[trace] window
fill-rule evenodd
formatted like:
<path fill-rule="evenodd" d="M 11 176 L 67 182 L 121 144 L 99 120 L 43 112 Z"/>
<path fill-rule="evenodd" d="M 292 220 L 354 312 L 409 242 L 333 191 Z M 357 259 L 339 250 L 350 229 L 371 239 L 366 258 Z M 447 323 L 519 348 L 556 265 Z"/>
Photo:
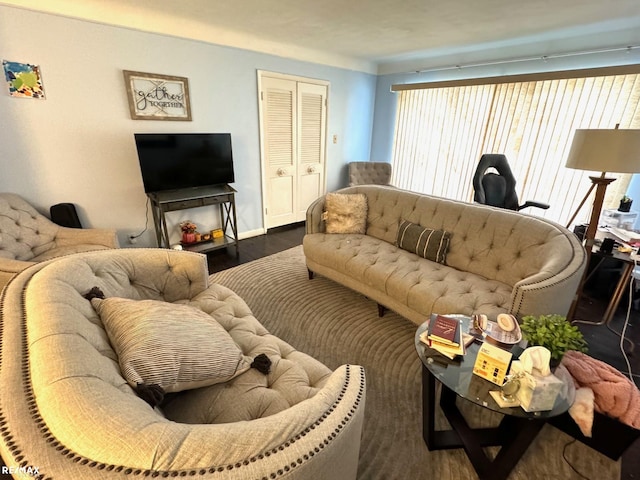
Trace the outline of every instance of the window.
<path fill-rule="evenodd" d="M 551 204 L 550 210 L 528 209 L 529 213 L 545 217 L 563 224 L 567 222 L 590 187 L 590 173 L 564 168 L 575 129 L 583 128 L 615 128 L 616 124 L 623 129 L 640 128 L 640 67 L 588 71 L 589 75 L 579 71 L 552 74 L 556 78 L 543 78 L 539 75 L 472 80 L 467 83 L 399 85 L 393 87 L 399 94 L 393 157 L 394 173 L 393 183 L 398 187 L 444 197 L 467 201 L 473 201 L 472 177 L 482 153 L 502 153 L 506 155 L 517 181 L 516 188 L 520 201 L 537 200 Z M 631 176 L 611 174 L 619 179 L 608 187 L 605 208 L 617 207 L 617 202 L 626 190 Z M 577 219 L 580 223 L 588 219 L 588 207 L 584 207 Z"/>

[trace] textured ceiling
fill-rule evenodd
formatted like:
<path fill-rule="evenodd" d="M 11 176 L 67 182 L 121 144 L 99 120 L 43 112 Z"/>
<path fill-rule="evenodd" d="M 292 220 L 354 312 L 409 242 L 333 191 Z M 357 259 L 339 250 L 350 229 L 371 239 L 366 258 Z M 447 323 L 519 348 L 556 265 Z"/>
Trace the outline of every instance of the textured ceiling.
<path fill-rule="evenodd" d="M 399 1 L 377 0 L 274 0 L 197 1 L 178 2 L 171 0 L 135 0 L 138 6 L 166 12 L 178 18 L 188 17 L 284 43 L 295 43 L 312 48 L 319 48 L 345 55 L 374 60 L 421 50 L 488 42 L 541 33 L 568 27 L 576 27 L 601 22 L 605 19 L 618 19 L 640 14 L 640 0 L 554 0 L 405 0 Z M 111 3 L 130 3 L 123 0 L 111 0 Z"/>
<path fill-rule="evenodd" d="M 57 0 L 53 2 L 34 2 L 30 0 L 8 0 L 0 3 L 150 31 L 186 36 L 256 50 L 295 57 L 317 54 L 376 66 L 414 58 L 444 56 L 454 53 L 474 51 L 477 60 L 479 50 L 503 49 L 500 55 L 516 55 L 523 44 L 537 44 L 541 54 L 562 53 L 562 46 L 573 47 L 572 39 L 581 38 L 578 44 L 590 49 L 623 46 L 629 42 L 640 41 L 640 0 L 323 0 L 82 0 Z"/>

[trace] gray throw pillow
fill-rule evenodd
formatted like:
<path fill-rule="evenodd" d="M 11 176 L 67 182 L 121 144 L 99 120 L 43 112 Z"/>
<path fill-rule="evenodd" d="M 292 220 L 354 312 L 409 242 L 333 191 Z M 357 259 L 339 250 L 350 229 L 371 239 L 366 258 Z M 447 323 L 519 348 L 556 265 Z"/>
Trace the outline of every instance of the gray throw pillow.
<path fill-rule="evenodd" d="M 149 386 L 158 386 L 165 392 L 176 392 L 225 382 L 250 369 L 252 359 L 244 354 L 228 333 L 213 317 L 201 310 L 192 306 L 152 300 L 140 300 L 112 297 L 104 299 L 94 298 L 90 301 L 100 317 L 112 345 L 117 354 L 123 376 L 132 387 Z"/>
<path fill-rule="evenodd" d="M 429 229 L 403 219 L 400 225 L 396 240 L 396 246 L 430 260 L 438 263 L 445 264 L 451 236 L 450 232 L 443 230 L 437 230 Z"/>

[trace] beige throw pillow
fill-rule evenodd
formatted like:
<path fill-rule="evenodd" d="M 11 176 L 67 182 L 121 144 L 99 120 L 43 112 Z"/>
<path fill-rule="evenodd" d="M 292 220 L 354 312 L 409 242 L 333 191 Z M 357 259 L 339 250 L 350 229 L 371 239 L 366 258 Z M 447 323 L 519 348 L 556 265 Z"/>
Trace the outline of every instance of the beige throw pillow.
<path fill-rule="evenodd" d="M 442 264 L 446 264 L 446 256 L 449 246 L 451 234 L 444 230 L 437 230 L 429 229 L 403 219 L 400 225 L 396 240 L 396 246 L 418 255 L 429 260 Z"/>
<path fill-rule="evenodd" d="M 151 300 L 135 300 L 113 297 L 104 299 L 94 298 L 90 301 L 101 318 L 110 341 L 117 354 L 123 376 L 132 387 L 149 386 L 159 387 L 165 392 L 174 392 L 221 383 L 231 379 L 250 368 L 252 360 L 244 354 L 225 329 L 213 318 L 202 310 L 191 306 Z"/>
<path fill-rule="evenodd" d="M 367 210 L 367 197 L 363 194 L 350 194 L 328 193 L 325 198 L 325 207 L 326 233 L 366 234 Z"/>

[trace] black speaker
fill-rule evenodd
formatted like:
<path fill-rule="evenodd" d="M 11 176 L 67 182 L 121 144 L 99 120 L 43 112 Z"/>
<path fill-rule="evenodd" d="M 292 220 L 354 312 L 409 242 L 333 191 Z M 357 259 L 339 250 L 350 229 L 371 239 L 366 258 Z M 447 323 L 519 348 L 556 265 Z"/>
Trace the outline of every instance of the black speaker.
<path fill-rule="evenodd" d="M 50 207 L 50 217 L 53 222 L 63 227 L 76 228 L 83 228 L 80 221 L 74 204 L 70 203 L 60 203 Z"/>
<path fill-rule="evenodd" d="M 612 252 L 614 245 L 614 239 L 610 238 L 605 238 L 603 240 L 599 250 L 600 253 L 605 254 L 612 254 Z"/>

